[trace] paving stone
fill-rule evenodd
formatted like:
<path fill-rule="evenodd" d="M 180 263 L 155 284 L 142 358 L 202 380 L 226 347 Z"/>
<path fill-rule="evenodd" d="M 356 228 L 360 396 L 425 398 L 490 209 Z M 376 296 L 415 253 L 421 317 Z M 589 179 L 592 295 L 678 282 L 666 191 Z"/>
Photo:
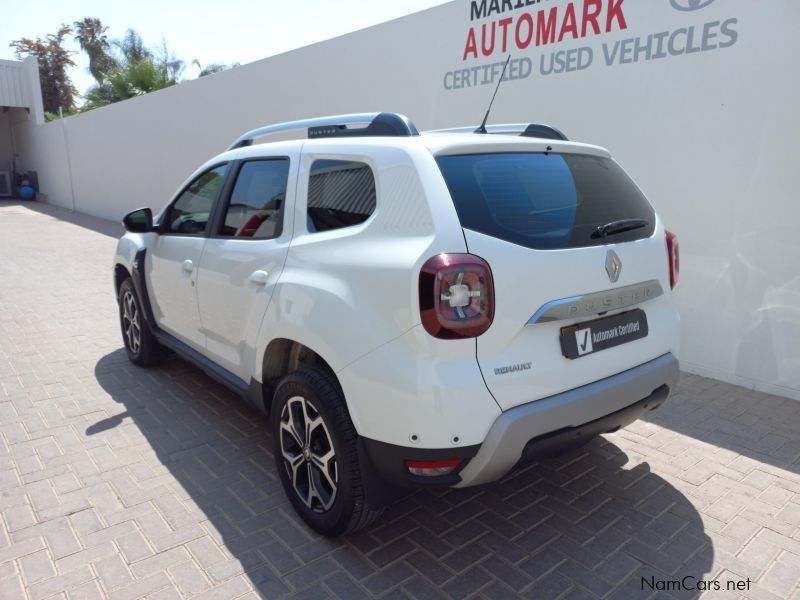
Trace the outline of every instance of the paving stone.
<path fill-rule="evenodd" d="M 118 554 L 98 561 L 94 563 L 94 567 L 104 587 L 108 592 L 128 585 L 133 582 L 133 577 L 121 556 Z"/>
<path fill-rule="evenodd" d="M 249 584 L 244 577 L 240 576 L 229 580 L 220 585 L 194 597 L 198 600 L 226 600 L 237 597 L 244 594 L 251 589 Z"/>
<path fill-rule="evenodd" d="M 136 579 L 136 581 L 124 588 L 115 591 L 113 595 L 114 600 L 134 600 L 166 588 L 172 587 L 172 584 L 165 572 L 159 572 L 152 575 Z"/>
<path fill-rule="evenodd" d="M 365 590 L 359 586 L 357 582 L 350 577 L 345 573 L 338 571 L 324 580 L 324 585 L 338 598 L 350 600 L 350 599 L 367 598 L 369 597 Z M 413 597 L 423 597 L 423 595 L 418 593 L 415 594 L 413 589 L 406 584 L 406 588 Z"/>
<path fill-rule="evenodd" d="M 102 589 L 98 581 L 96 580 L 92 580 L 72 588 L 68 592 L 68 596 L 70 600 L 104 600 L 109 597 Z"/>
<path fill-rule="evenodd" d="M 190 596 L 198 594 L 210 588 L 211 584 L 202 571 L 197 565 L 190 561 L 188 561 L 169 568 L 169 572 L 180 590 L 186 596 Z"/>
<path fill-rule="evenodd" d="M 16 542 L 4 548 L 0 548 L 0 563 L 23 557 L 46 548 L 46 545 L 41 537 L 35 536 L 31 538 Z"/>
<path fill-rule="evenodd" d="M 146 540 L 138 530 L 133 532 L 115 539 L 115 541 L 125 559 L 127 564 L 131 564 L 152 555 L 153 551 L 148 544 Z"/>
<path fill-rule="evenodd" d="M 130 568 L 136 576 L 140 578 L 165 569 L 176 564 L 189 560 L 190 556 L 187 550 L 183 547 L 178 547 L 167 551 L 156 554 L 152 556 L 133 563 Z"/>
<path fill-rule="evenodd" d="M 23 557 L 19 561 L 21 570 L 28 586 L 55 575 L 56 570 L 52 560 L 47 550 L 42 550 Z"/>
<path fill-rule="evenodd" d="M 25 505 L 15 506 L 9 508 L 3 512 L 3 516 L 6 526 L 8 532 L 12 532 L 29 527 L 37 522 L 32 510 L 26 503 Z"/>
<path fill-rule="evenodd" d="M 65 574 L 50 578 L 35 584 L 27 586 L 27 590 L 30 597 L 34 600 L 41 600 L 52 596 L 64 590 L 79 586 L 79 585 L 94 579 L 94 575 L 89 567 L 85 566 Z"/>
<path fill-rule="evenodd" d="M 492 576 L 480 567 L 475 567 L 456 577 L 442 587 L 442 591 L 453 598 L 464 598 L 478 591 L 492 582 Z"/>
<path fill-rule="evenodd" d="M 193 557 L 203 569 L 218 563 L 226 559 L 225 556 L 213 540 L 210 537 L 206 536 L 189 542 L 185 547 L 190 551 Z"/>

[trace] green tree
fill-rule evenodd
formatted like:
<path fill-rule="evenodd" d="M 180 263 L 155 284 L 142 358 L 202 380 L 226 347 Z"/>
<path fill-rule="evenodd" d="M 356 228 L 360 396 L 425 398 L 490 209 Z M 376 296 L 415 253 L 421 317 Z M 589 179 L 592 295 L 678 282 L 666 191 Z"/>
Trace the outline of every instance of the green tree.
<path fill-rule="evenodd" d="M 108 27 L 103 25 L 99 19 L 87 17 L 74 23 L 75 33 L 75 39 L 79 44 L 81 48 L 89 56 L 89 68 L 90 72 L 98 84 L 102 84 L 106 76 L 116 65 L 116 61 L 110 53 L 110 44 L 106 34 Z"/>
<path fill-rule="evenodd" d="M 236 62 L 229 65 L 222 63 L 213 63 L 207 64 L 204 68 L 196 58 L 191 63 L 201 70 L 198 75 L 198 78 L 227 70 L 231 68 L 237 67 L 241 64 Z"/>
<path fill-rule="evenodd" d="M 154 54 L 154 60 L 156 65 L 160 72 L 163 79 L 177 83 L 186 66 L 184 61 L 179 59 L 169 48 L 165 39 L 162 39 L 162 44 Z"/>
<path fill-rule="evenodd" d="M 72 31 L 68 25 L 62 24 L 55 34 L 49 34 L 44 38 L 29 39 L 23 37 L 10 43 L 18 59 L 22 59 L 27 56 L 35 56 L 38 63 L 44 111 L 57 114 L 60 107 L 66 112 L 72 112 L 77 91 L 67 73 L 67 68 L 76 65 L 71 57 L 74 53 L 65 49 L 63 45 L 65 39 Z"/>
<path fill-rule="evenodd" d="M 145 59 L 152 59 L 152 53 L 146 47 L 140 35 L 134 29 L 128 29 L 122 39 L 114 42 L 114 44 L 120 51 L 125 62 L 138 62 Z"/>
<path fill-rule="evenodd" d="M 120 55 L 113 67 L 105 76 L 103 81 L 89 89 L 85 96 L 86 102 L 84 106 L 85 110 L 96 108 L 168 87 L 176 84 L 185 64 L 170 51 L 165 41 L 157 51 L 153 52 L 145 46 L 141 37 L 135 30 L 129 29 L 121 40 L 113 42 Z"/>

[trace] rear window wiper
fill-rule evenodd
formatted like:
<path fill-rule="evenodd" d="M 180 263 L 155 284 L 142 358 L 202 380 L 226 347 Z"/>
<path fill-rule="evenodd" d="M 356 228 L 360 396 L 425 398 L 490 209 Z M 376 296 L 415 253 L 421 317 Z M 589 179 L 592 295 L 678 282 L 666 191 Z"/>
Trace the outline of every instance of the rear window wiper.
<path fill-rule="evenodd" d="M 613 221 L 596 227 L 591 235 L 591 239 L 604 238 L 604 240 L 607 236 L 625 232 L 649 226 L 649 221 L 642 219 L 623 219 L 621 220 Z"/>

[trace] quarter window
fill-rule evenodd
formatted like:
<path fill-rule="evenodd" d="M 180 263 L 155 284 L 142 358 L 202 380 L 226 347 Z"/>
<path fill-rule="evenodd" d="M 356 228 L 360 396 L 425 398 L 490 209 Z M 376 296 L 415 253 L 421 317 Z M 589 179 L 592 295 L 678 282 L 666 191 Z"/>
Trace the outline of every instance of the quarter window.
<path fill-rule="evenodd" d="M 164 232 L 195 235 L 204 233 L 206 229 L 214 202 L 223 184 L 226 165 L 221 165 L 202 174 L 191 183 L 171 206 L 164 222 L 165 226 Z"/>
<path fill-rule="evenodd" d="M 312 164 L 309 183 L 307 223 L 309 232 L 317 232 L 338 229 L 363 223 L 374 213 L 376 205 L 376 190 L 373 172 L 367 164 L 361 162 L 333 160 L 317 160 Z"/>
<path fill-rule="evenodd" d="M 240 169 L 231 196 L 220 235 L 226 237 L 258 239 L 270 239 L 280 236 L 282 228 L 283 212 L 288 179 L 289 163 L 288 159 L 246 161 Z"/>

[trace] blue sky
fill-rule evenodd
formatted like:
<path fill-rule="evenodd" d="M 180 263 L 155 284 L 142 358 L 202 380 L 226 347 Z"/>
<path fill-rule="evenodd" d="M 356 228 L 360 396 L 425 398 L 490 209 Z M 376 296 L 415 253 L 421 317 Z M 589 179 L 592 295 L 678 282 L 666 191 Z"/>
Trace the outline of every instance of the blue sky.
<path fill-rule="evenodd" d="M 189 63 L 195 58 L 202 64 L 239 62 L 243 64 L 442 4 L 447 0 L 259 0 L 239 0 L 215 1 L 201 0 L 172 2 L 148 0 L 114 2 L 93 0 L 70 2 L 51 0 L 30 0 L 16 3 L 12 10 L 5 10 L 0 23 L 0 59 L 15 59 L 9 42 L 20 37 L 41 37 L 56 30 L 61 22 L 71 23 L 86 17 L 96 17 L 109 27 L 109 38 L 121 38 L 127 28 L 137 29 L 149 46 L 158 45 L 164 38 L 175 55 Z M 73 58 L 78 65 L 69 73 L 79 91 L 83 92 L 94 82 L 87 70 L 88 61 L 77 45 L 71 42 L 69 48 L 78 52 Z M 185 72 L 184 77 L 195 77 L 198 69 L 191 67 Z"/>

